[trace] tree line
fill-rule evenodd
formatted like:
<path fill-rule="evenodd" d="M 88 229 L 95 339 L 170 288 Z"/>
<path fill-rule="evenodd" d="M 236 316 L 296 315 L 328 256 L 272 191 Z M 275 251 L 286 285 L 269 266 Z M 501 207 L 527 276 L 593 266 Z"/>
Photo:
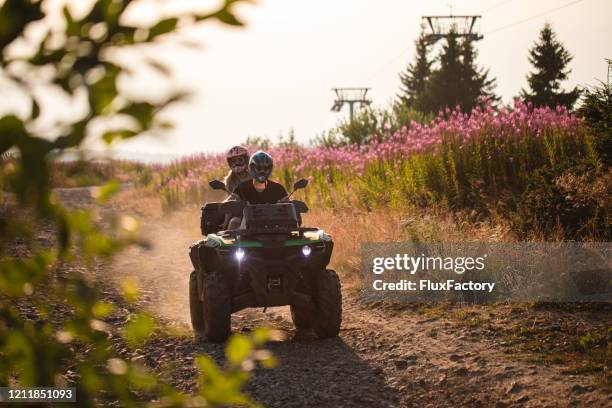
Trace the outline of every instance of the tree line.
<path fill-rule="evenodd" d="M 401 85 L 398 97 L 400 105 L 425 113 L 435 113 L 447 107 L 453 108 L 458 106 L 465 112 L 469 112 L 474 108 L 489 102 L 497 102 L 501 99 L 493 92 L 497 81 L 490 74 L 489 70 L 478 66 L 476 61 L 477 55 L 473 40 L 466 37 L 462 39 L 451 31 L 438 55 L 432 58 L 433 43 L 423 30 L 415 42 L 415 58 L 400 75 Z M 563 89 L 562 82 L 567 80 L 571 69 L 567 68 L 573 57 L 557 37 L 549 23 L 542 28 L 538 39 L 529 51 L 529 61 L 534 68 L 527 76 L 528 89 L 522 89 L 518 97 L 537 106 L 548 106 L 554 108 L 558 105 L 572 108 L 580 96 L 580 90 L 576 87 L 569 91 Z"/>

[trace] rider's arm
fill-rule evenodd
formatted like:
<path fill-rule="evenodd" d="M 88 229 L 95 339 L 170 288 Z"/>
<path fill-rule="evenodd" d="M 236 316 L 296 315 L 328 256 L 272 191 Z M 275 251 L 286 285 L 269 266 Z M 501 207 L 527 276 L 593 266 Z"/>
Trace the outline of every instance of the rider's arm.
<path fill-rule="evenodd" d="M 225 202 L 230 201 L 241 201 L 242 199 L 238 186 L 236 186 L 233 190 L 231 194 L 224 200 Z"/>
<path fill-rule="evenodd" d="M 279 185 L 278 194 L 281 198 L 277 201 L 282 202 L 284 202 L 288 201 L 288 193 L 284 187 L 280 183 Z"/>
<path fill-rule="evenodd" d="M 240 201 L 241 199 L 241 198 L 238 194 L 234 193 L 233 193 L 224 199 L 224 202 L 233 201 Z"/>

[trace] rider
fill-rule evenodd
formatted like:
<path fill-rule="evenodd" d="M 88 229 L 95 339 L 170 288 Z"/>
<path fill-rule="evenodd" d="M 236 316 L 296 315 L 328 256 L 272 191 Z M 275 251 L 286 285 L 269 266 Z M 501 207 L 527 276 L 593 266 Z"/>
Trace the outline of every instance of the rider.
<path fill-rule="evenodd" d="M 286 189 L 280 184 L 269 180 L 273 167 L 273 159 L 269 154 L 263 151 L 257 151 L 251 157 L 249 161 L 248 168 L 253 180 L 248 180 L 241 183 L 232 191 L 239 198 L 252 204 L 273 204 L 288 196 Z"/>
<path fill-rule="evenodd" d="M 230 170 L 225 178 L 224 182 L 228 191 L 232 191 L 242 182 L 251 180 L 251 176 L 248 171 L 249 154 L 247 149 L 241 146 L 233 146 L 228 152 L 226 157 Z"/>
<path fill-rule="evenodd" d="M 248 169 L 253 180 L 242 181 L 233 191 L 232 195 L 235 199 L 244 200 L 251 204 L 273 204 L 286 198 L 288 194 L 285 188 L 280 184 L 273 181 L 269 180 L 273 167 L 273 159 L 268 153 L 261 151 L 256 151 L 249 160 Z M 229 221 L 228 229 L 238 229 L 240 225 L 241 219 L 236 216 Z"/>

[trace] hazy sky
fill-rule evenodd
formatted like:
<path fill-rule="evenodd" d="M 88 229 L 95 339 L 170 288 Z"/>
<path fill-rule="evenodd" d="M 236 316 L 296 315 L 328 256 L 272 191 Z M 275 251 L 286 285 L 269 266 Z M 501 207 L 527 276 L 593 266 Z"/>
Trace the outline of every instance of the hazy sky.
<path fill-rule="evenodd" d="M 162 142 L 148 138 L 122 144 L 118 149 L 142 152 L 179 154 L 225 149 L 249 136 L 268 136 L 275 139 L 281 132 L 286 135 L 292 126 L 299 141 L 307 141 L 331 126 L 348 113 L 346 109 L 339 113 L 329 112 L 333 102 L 332 86 L 369 86 L 375 106 L 384 106 L 394 98 L 399 86 L 398 74 L 412 59 L 414 52 L 413 42 L 418 35 L 422 14 L 448 14 L 450 0 L 260 0 L 254 5 L 242 5 L 238 10 L 247 27 L 237 29 L 210 23 L 185 35 L 205 45 L 201 51 L 160 51 L 160 56 L 174 68 L 173 82 L 192 91 L 194 95 L 190 103 L 173 109 L 171 115 L 178 127 Z M 456 0 L 454 14 L 483 14 L 479 27 L 485 38 L 477 44 L 480 66 L 488 67 L 497 80 L 497 92 L 506 101 L 518 94 L 529 68 L 527 54 L 545 21 L 550 22 L 561 40 L 575 56 L 571 66 L 573 71 L 566 86 L 596 84 L 596 78 L 605 80 L 607 68 L 603 58 L 612 56 L 612 26 L 609 22 L 612 11 L 612 0 L 489 0 Z M 575 4 L 519 24 L 513 24 L 570 3 Z M 157 82 L 144 77 L 141 85 L 152 90 Z"/>

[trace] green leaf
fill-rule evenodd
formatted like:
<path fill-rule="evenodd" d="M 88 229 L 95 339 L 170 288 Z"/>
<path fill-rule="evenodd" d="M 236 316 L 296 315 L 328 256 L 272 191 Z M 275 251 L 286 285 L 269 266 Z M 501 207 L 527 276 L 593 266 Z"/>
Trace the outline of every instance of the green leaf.
<path fill-rule="evenodd" d="M 265 368 L 269 369 L 274 368 L 278 365 L 278 361 L 276 357 L 272 355 L 270 355 L 266 357 L 259 360 L 260 363 L 263 368 Z"/>
<path fill-rule="evenodd" d="M 78 36 L 80 33 L 80 26 L 74 19 L 70 12 L 68 5 L 63 6 L 63 14 L 66 24 L 66 35 L 69 36 Z"/>
<path fill-rule="evenodd" d="M 151 335 L 153 330 L 154 330 L 155 324 L 153 317 L 144 313 L 134 314 L 125 328 L 125 337 L 129 344 L 133 346 L 138 346 Z"/>
<path fill-rule="evenodd" d="M 8 115 L 0 118 L 0 135 L 3 135 L 0 139 L 0 153 L 4 153 L 24 138 L 27 133 L 26 132 L 23 122 L 19 118 L 14 115 Z"/>
<path fill-rule="evenodd" d="M 201 374 L 211 382 L 215 382 L 224 376 L 221 371 L 217 365 L 210 357 L 203 355 L 200 356 L 197 356 L 195 362 L 199 369 Z"/>
<path fill-rule="evenodd" d="M 102 136 L 102 138 L 107 145 L 111 145 L 113 141 L 118 140 L 129 139 L 139 134 L 132 130 L 125 129 L 123 130 L 116 130 L 105 132 Z"/>
<path fill-rule="evenodd" d="M 152 125 L 153 119 L 155 112 L 155 106 L 148 102 L 133 102 L 120 110 L 119 113 L 124 114 L 131 116 L 138 122 L 141 127 L 141 130 L 149 129 Z"/>
<path fill-rule="evenodd" d="M 147 39 L 149 42 L 159 36 L 166 34 L 175 30 L 177 26 L 178 20 L 177 18 L 169 18 L 160 21 L 155 25 L 149 29 L 149 35 Z"/>
<path fill-rule="evenodd" d="M 226 24 L 236 26 L 243 26 L 243 23 L 239 20 L 238 20 L 236 16 L 228 10 L 227 9 L 223 9 L 215 14 L 214 15 L 217 19 Z"/>
<path fill-rule="evenodd" d="M 102 204 L 106 202 L 109 198 L 116 194 L 121 188 L 121 184 L 116 180 L 112 180 L 100 187 L 94 188 L 92 192 L 92 195 L 96 200 L 98 204 Z"/>
<path fill-rule="evenodd" d="M 128 373 L 128 379 L 132 385 L 139 389 L 148 390 L 152 390 L 158 382 L 155 377 L 149 373 L 147 371 L 144 367 L 137 365 L 132 365 Z"/>
<path fill-rule="evenodd" d="M 121 284 L 122 293 L 125 299 L 129 302 L 133 302 L 137 300 L 139 295 L 139 291 L 137 283 L 131 279 L 125 279 Z"/>
<path fill-rule="evenodd" d="M 94 317 L 98 318 L 102 318 L 107 316 L 113 313 L 115 309 L 114 305 L 108 302 L 98 301 L 93 305 L 92 310 Z"/>
<path fill-rule="evenodd" d="M 54 260 L 53 255 L 47 251 L 41 251 L 32 255 L 28 258 L 21 259 L 4 257 L 0 260 L 0 294 L 6 294 L 10 296 L 19 296 L 24 294 L 24 289 L 27 285 L 31 285 L 41 279 L 47 271 L 47 269 Z"/>
<path fill-rule="evenodd" d="M 21 1 L 4 1 L 0 7 L 0 50 L 2 50 L 15 39 L 21 35 L 29 23 L 43 18 L 44 14 L 41 9 L 43 2 Z"/>
<path fill-rule="evenodd" d="M 115 71 L 110 71 L 104 76 L 90 87 L 90 92 L 89 101 L 95 115 L 100 115 L 104 114 L 106 109 L 112 104 L 118 93 L 116 84 L 118 73 Z"/>
<path fill-rule="evenodd" d="M 40 115 L 40 107 L 38 103 L 35 98 L 32 98 L 32 105 L 31 114 L 31 118 L 34 119 L 38 118 Z"/>
<path fill-rule="evenodd" d="M 236 366 L 240 365 L 244 361 L 249 357 L 253 349 L 253 344 L 252 340 L 245 336 L 240 334 L 236 334 L 230 338 L 226 350 L 226 356 L 231 365 Z"/>
<path fill-rule="evenodd" d="M 273 335 L 273 330 L 269 328 L 265 327 L 260 327 L 255 330 L 251 335 L 252 338 L 256 346 L 260 346 L 263 345 L 269 341 L 270 341 Z"/>

